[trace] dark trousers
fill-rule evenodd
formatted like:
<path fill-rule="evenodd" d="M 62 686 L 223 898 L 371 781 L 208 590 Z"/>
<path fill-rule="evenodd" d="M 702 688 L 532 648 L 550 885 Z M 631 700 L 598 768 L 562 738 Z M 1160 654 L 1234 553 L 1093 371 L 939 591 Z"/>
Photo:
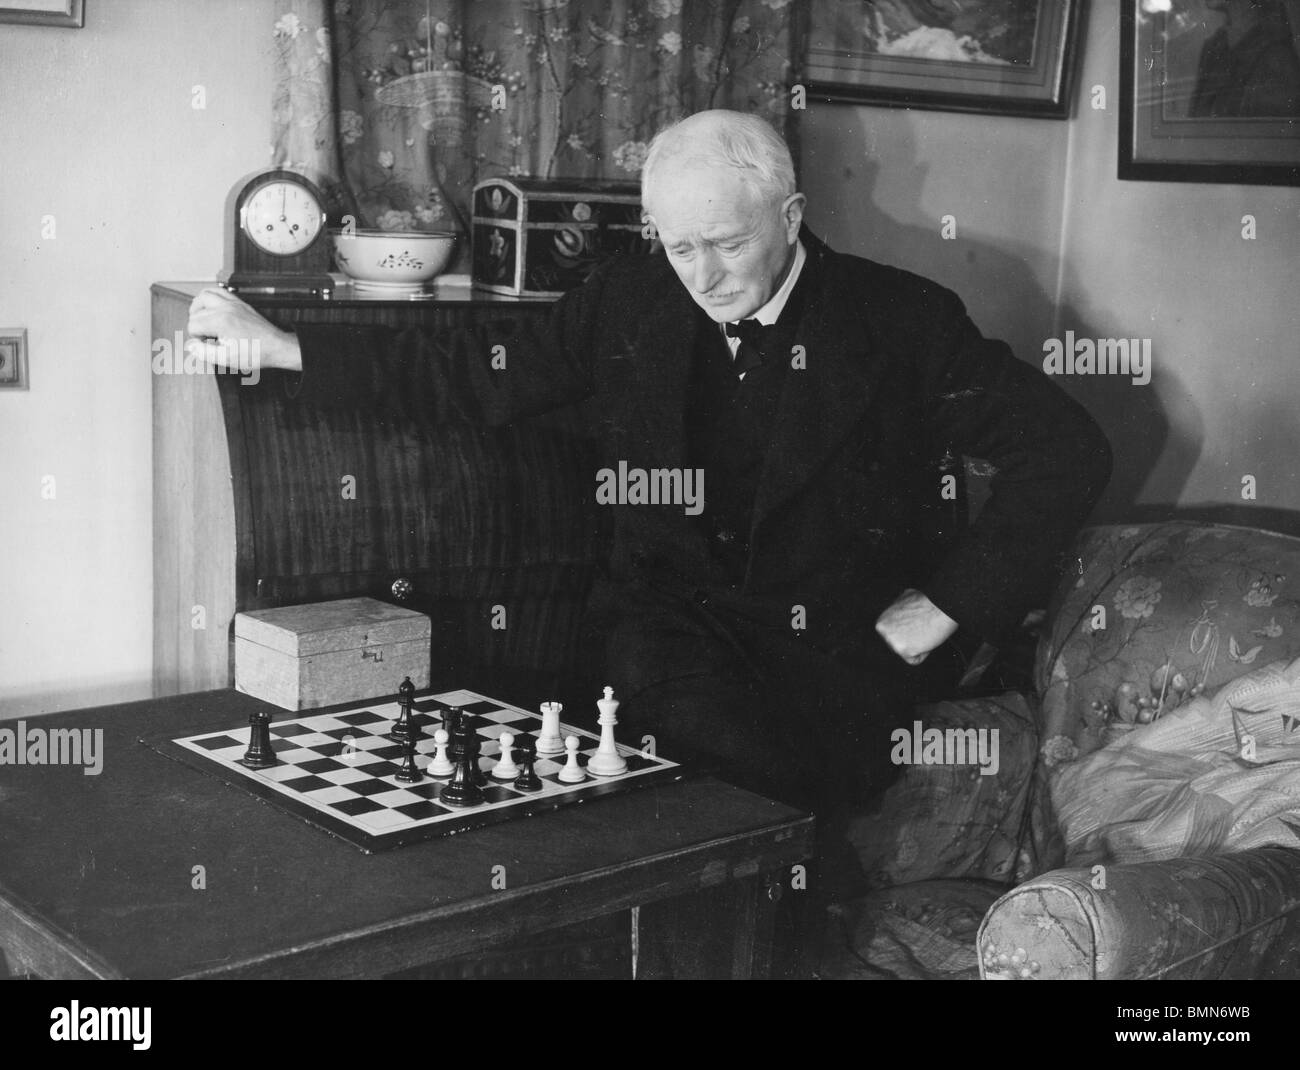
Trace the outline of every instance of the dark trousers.
<path fill-rule="evenodd" d="M 608 675 L 621 684 L 620 722 L 626 725 L 625 737 L 653 734 L 660 753 L 703 761 L 733 783 L 798 806 L 834 807 L 859 803 L 874 793 L 889 773 L 890 730 L 908 720 L 915 691 L 910 668 L 872 632 L 835 657 L 808 644 L 790 624 L 763 621 L 748 613 L 743 600 L 731 595 L 638 584 L 623 588 L 619 616 L 607 633 Z"/>
<path fill-rule="evenodd" d="M 829 868 L 826 880 L 847 893 L 861 877 L 841 838 L 844 821 L 868 808 L 899 771 L 889 760 L 891 729 L 909 722 L 920 676 L 868 628 L 833 655 L 809 645 L 802 633 L 789 627 L 789 617 L 762 621 L 742 599 L 730 594 L 639 582 L 619 589 L 617 614 L 607 631 L 607 673 L 619 685 L 621 738 L 638 746 L 646 735 L 653 736 L 657 752 L 711 772 L 727 782 L 814 813 L 818 820 L 819 857 Z"/>
<path fill-rule="evenodd" d="M 738 786 L 815 814 L 817 855 L 809 861 L 802 886 L 789 880 L 778 916 L 776 955 L 778 976 L 809 976 L 819 959 L 826 905 L 867 891 L 865 878 L 844 833 L 850 819 L 869 810 L 900 770 L 890 762 L 891 729 L 910 722 L 914 704 L 936 686 L 938 664 L 922 671 L 906 664 L 869 628 L 844 639 L 834 655 L 811 645 L 782 612 L 764 614 L 738 596 L 671 583 L 639 582 L 622 587 L 606 603 L 607 676 L 620 689 L 620 739 L 639 747 L 647 734 L 653 736 L 657 752 Z M 708 920 L 678 917 L 677 954 L 687 956 L 705 937 Z"/>

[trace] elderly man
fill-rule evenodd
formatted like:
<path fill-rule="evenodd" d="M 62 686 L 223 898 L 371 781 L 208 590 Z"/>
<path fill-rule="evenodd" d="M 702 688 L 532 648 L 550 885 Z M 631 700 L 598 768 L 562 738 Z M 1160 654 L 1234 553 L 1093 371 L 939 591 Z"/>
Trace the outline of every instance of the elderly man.
<path fill-rule="evenodd" d="M 643 200 L 665 254 L 608 261 L 560 301 L 544 330 L 494 323 L 472 338 L 321 325 L 277 332 L 229 294 L 209 290 L 193 303 L 190 333 L 218 339 L 260 335 L 265 366 L 295 371 L 289 393 L 324 404 L 371 405 L 419 420 L 448 399 L 468 416 L 496 423 L 590 397 L 595 402 L 598 461 L 594 492 L 615 512 L 608 572 L 593 594 L 593 619 L 606 640 L 607 676 L 620 690 L 631 731 L 655 733 L 663 753 L 690 753 L 736 782 L 832 816 L 861 805 L 888 777 L 889 729 L 909 714 L 923 662 L 960 629 L 996 642 L 1045 594 L 1060 550 L 1094 503 L 1109 475 L 1109 447 L 1088 415 L 1035 369 L 981 336 L 954 295 L 923 278 L 829 249 L 802 225 L 804 204 L 786 145 L 762 119 L 711 110 L 690 117 L 656 136 L 643 169 Z M 941 548 L 927 537 L 946 491 L 935 462 L 942 454 L 984 457 L 997 468 L 990 498 L 974 525 Z M 659 473 L 659 488 L 703 488 L 701 502 L 633 491 L 625 473 Z M 505 369 L 491 363 L 495 346 L 505 346 Z"/>

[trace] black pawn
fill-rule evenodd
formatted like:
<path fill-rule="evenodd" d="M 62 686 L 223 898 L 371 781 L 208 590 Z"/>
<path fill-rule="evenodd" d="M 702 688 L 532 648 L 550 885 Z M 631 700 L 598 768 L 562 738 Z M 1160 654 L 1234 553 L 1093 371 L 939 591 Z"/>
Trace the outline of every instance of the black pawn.
<path fill-rule="evenodd" d="M 419 739 L 419 731 L 415 721 L 413 709 L 413 701 L 415 689 L 408 675 L 403 681 L 398 690 L 399 700 L 399 716 L 390 733 L 391 738 L 403 743 L 409 737 L 415 739 Z"/>
<path fill-rule="evenodd" d="M 395 776 L 397 780 L 405 782 L 417 782 L 423 779 L 424 775 L 419 768 L 416 762 L 416 737 L 412 734 L 408 734 L 404 741 L 404 757 L 401 767 Z"/>
<path fill-rule="evenodd" d="M 250 732 L 250 743 L 241 761 L 245 766 L 256 769 L 266 768 L 279 764 L 279 760 L 275 755 L 272 745 L 270 732 L 271 714 L 264 711 L 257 711 L 249 716 Z"/>
<path fill-rule="evenodd" d="M 543 786 L 541 779 L 535 774 L 534 765 L 536 758 L 536 745 L 534 737 L 530 734 L 524 733 L 516 737 L 515 752 L 521 765 L 521 771 L 514 783 L 515 788 L 522 791 L 539 791 Z"/>
<path fill-rule="evenodd" d="M 439 800 L 448 805 L 458 807 L 479 806 L 484 800 L 483 792 L 475 781 L 480 746 L 476 733 L 461 722 L 453 739 L 458 755 L 455 771 L 450 782 L 440 790 Z"/>

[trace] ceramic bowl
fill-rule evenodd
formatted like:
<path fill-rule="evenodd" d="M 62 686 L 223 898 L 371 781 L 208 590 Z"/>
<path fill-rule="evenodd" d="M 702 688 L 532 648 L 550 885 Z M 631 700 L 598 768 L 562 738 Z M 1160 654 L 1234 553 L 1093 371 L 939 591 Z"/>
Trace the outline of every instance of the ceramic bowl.
<path fill-rule="evenodd" d="M 338 230 L 330 230 L 337 266 L 352 282 L 357 289 L 413 291 L 422 289 L 448 265 L 455 242 L 455 234 L 447 232 L 386 231 L 368 229 L 358 229 L 348 233 Z"/>

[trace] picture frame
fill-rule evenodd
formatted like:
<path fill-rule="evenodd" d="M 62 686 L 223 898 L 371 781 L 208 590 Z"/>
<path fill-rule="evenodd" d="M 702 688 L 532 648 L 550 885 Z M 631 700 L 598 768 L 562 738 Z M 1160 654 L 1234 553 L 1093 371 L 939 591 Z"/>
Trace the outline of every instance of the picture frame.
<path fill-rule="evenodd" d="M 936 14 L 943 7 L 920 0 L 811 0 L 805 15 L 803 80 L 812 99 L 897 107 L 1062 119 L 1069 118 L 1085 0 L 975 0 L 948 8 L 948 15 Z"/>
<path fill-rule="evenodd" d="M 1122 180 L 1172 181 L 1300 186 L 1300 0 L 1278 0 L 1271 6 L 1241 5 L 1253 20 L 1260 10 L 1284 15 L 1269 28 L 1229 26 L 1227 6 L 1222 0 L 1172 0 L 1167 4 L 1154 4 L 1147 0 L 1121 0 L 1121 99 L 1118 177 Z M 1292 116 L 1265 114 L 1290 107 Z M 1242 56 L 1254 57 L 1255 63 L 1242 62 Z"/>
<path fill-rule="evenodd" d="M 22 328 L 0 328 L 0 390 L 29 390 L 27 364 L 27 331 Z"/>
<path fill-rule="evenodd" d="M 81 29 L 84 25 L 84 0 L 0 0 L 0 23 L 47 25 Z"/>

